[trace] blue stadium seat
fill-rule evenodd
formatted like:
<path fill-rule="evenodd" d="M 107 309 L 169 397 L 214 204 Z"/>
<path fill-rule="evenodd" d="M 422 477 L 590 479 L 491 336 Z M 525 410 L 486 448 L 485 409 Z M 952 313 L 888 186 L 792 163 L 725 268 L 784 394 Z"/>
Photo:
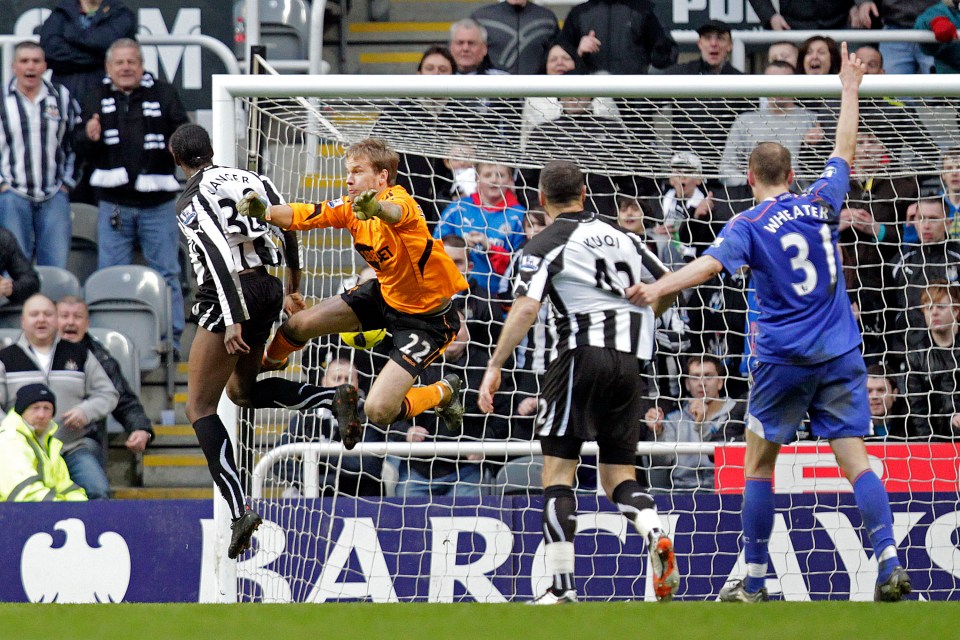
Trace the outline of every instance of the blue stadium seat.
<path fill-rule="evenodd" d="M 170 354 L 172 337 L 169 289 L 163 277 L 152 268 L 138 265 L 124 265 L 106 268 L 95 272 L 86 281 L 84 297 L 89 309 L 91 327 L 121 330 L 138 346 L 140 371 L 151 371 L 161 366 L 163 354 Z"/>

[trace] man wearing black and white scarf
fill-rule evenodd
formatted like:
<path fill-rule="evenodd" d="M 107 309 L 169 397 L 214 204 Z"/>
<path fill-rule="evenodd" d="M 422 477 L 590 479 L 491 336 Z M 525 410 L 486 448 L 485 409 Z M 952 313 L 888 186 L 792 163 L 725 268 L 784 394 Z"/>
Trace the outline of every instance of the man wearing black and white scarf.
<path fill-rule="evenodd" d="M 175 164 L 168 150 L 168 137 L 182 124 L 189 122 L 186 112 L 175 88 L 144 71 L 142 50 L 136 41 L 124 38 L 114 42 L 106 52 L 106 78 L 98 90 L 85 97 L 82 113 L 85 126 L 77 132 L 76 146 L 92 170 L 90 184 L 95 189 L 98 205 L 99 268 L 132 263 L 134 247 L 139 244 L 148 265 L 162 274 L 171 291 L 174 348 L 178 349 L 185 318 L 178 257 L 179 233 L 175 211 L 175 200 L 180 188 L 175 175 Z"/>

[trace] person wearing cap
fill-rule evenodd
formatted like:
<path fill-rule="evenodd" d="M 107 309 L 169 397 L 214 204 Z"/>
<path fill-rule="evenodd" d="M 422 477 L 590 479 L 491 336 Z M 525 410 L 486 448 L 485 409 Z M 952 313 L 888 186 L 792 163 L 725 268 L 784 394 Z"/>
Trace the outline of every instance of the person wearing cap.
<path fill-rule="evenodd" d="M 0 501 L 18 502 L 67 501 L 87 501 L 87 496 L 84 490 L 71 479 L 66 463 L 61 454 L 62 442 L 53 436 L 59 426 L 52 420 L 56 410 L 56 396 L 45 384 L 35 383 L 23 386 L 17 391 L 14 405 L 0 423 Z"/>
<path fill-rule="evenodd" d="M 705 174 L 715 174 L 720 160 L 720 151 L 729 130 L 738 115 L 753 107 L 750 101 L 740 98 L 727 99 L 719 98 L 673 99 L 670 117 L 675 131 L 673 149 L 696 153 L 700 158 Z M 681 75 L 742 75 L 741 71 L 732 66 L 728 59 L 732 50 L 731 29 L 726 23 L 711 19 L 697 29 L 699 36 L 697 43 L 700 55 L 697 59 L 671 67 L 666 73 Z"/>
<path fill-rule="evenodd" d="M 52 300 L 41 294 L 36 294 L 25 302 L 21 316 L 22 334 L 17 343 L 0 350 L 0 407 L 9 411 L 20 388 L 35 383 L 44 383 L 56 394 L 58 411 L 54 416 L 61 428 L 55 437 L 63 443 L 61 452 L 73 479 L 83 488 L 90 499 L 109 498 L 109 485 L 104 466 L 103 446 L 96 431 L 96 423 L 105 418 L 116 406 L 119 394 L 95 356 L 83 344 L 75 344 L 59 338 L 56 308 Z"/>
<path fill-rule="evenodd" d="M 700 54 L 699 58 L 686 63 L 677 64 L 670 68 L 666 73 L 682 75 L 742 75 L 743 72 L 730 65 L 729 58 L 733 48 L 730 26 L 720 21 L 711 20 L 697 28 L 698 37 L 697 44 Z"/>
<path fill-rule="evenodd" d="M 678 269 L 697 256 L 693 243 L 695 239 L 703 249 L 714 240 L 709 230 L 709 218 L 712 207 L 712 198 L 700 188 L 703 184 L 701 159 L 692 152 L 677 152 L 671 157 L 669 184 L 661 200 L 662 224 L 654 226 L 652 235 L 656 243 L 658 256 L 670 269 Z"/>

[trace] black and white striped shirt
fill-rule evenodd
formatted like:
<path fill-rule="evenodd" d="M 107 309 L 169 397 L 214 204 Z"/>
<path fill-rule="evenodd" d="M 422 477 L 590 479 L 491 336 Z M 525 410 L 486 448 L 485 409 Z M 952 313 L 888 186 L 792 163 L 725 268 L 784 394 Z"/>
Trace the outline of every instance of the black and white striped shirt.
<path fill-rule="evenodd" d="M 554 307 L 557 332 L 557 347 L 560 354 L 581 346 L 594 346 L 633 354 L 642 359 L 652 358 L 655 316 L 652 308 L 636 306 L 626 298 L 625 289 L 639 282 L 651 283 L 667 270 L 638 236 L 601 220 L 592 212 L 562 213 L 553 223 L 527 243 L 520 261 L 514 291 L 515 297 L 527 296 L 542 302 L 547 296 Z"/>
<path fill-rule="evenodd" d="M 557 355 L 557 335 L 552 307 L 549 300 L 544 300 L 539 312 L 537 320 L 517 347 L 515 351 L 516 366 L 521 369 L 526 369 L 538 375 L 544 374 L 548 363 L 555 359 Z M 514 254 L 502 280 L 499 293 L 501 297 L 508 293 L 510 285 L 513 281 L 526 244 Z"/>
<path fill-rule="evenodd" d="M 239 272 L 262 266 L 276 266 L 282 262 L 277 246 L 278 232 L 276 228 L 259 219 L 243 216 L 236 212 L 236 202 L 252 190 L 272 204 L 283 204 L 284 200 L 272 182 L 266 177 L 250 171 L 220 166 L 209 166 L 195 174 L 188 182 L 177 203 L 179 227 L 188 240 L 190 258 L 200 287 L 213 287 L 217 292 L 226 325 L 238 323 L 249 318 L 239 281 Z M 285 234 L 287 263 L 290 268 L 300 268 L 300 261 L 295 235 Z"/>
<path fill-rule="evenodd" d="M 44 81 L 35 100 L 31 100 L 17 89 L 17 79 L 13 78 L 4 93 L 0 111 L 0 185 L 5 184 L 22 196 L 36 202 L 42 202 L 53 196 L 64 184 L 72 188 L 74 184 L 75 155 L 72 146 L 73 130 L 81 124 L 80 107 L 65 87 Z"/>

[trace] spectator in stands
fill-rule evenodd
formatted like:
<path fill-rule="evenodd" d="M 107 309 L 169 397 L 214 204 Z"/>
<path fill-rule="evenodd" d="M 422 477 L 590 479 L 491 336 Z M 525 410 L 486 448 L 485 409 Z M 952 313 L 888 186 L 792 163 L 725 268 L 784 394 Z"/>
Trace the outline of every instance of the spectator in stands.
<path fill-rule="evenodd" d="M 898 387 L 896 377 L 888 373 L 887 369 L 881 364 L 872 364 L 867 367 L 867 393 L 871 416 L 872 426 L 870 439 L 906 438 L 908 436 L 906 423 L 907 407 Z M 909 437 L 916 437 L 929 434 L 929 427 L 924 434 L 911 433 Z"/>
<path fill-rule="evenodd" d="M 924 198 L 917 203 L 915 224 L 919 238 L 919 245 L 903 245 L 901 258 L 893 264 L 892 273 L 893 284 L 885 290 L 889 297 L 887 305 L 897 316 L 897 328 L 908 333 L 904 336 L 891 336 L 891 339 L 899 337 L 907 340 L 895 342 L 894 351 L 899 351 L 905 343 L 911 350 L 913 338 L 924 333 L 925 323 L 924 312 L 921 301 L 921 294 L 930 283 L 942 281 L 954 285 L 958 280 L 957 265 L 960 265 L 960 247 L 947 237 L 946 209 L 942 198 Z"/>
<path fill-rule="evenodd" d="M 40 284 L 38 274 L 22 251 L 15 236 L 5 228 L 0 227 L 0 306 L 7 304 L 21 304 L 28 298 L 39 291 Z"/>
<path fill-rule="evenodd" d="M 124 376 L 119 364 L 111 355 L 102 343 L 89 334 L 89 315 L 87 305 L 81 298 L 74 296 L 66 296 L 57 303 L 58 330 L 61 339 L 85 346 L 95 357 L 109 377 L 119 395 L 117 404 L 111 414 L 128 435 L 124 446 L 134 454 L 142 453 L 154 436 L 153 427 L 138 396 Z"/>
<path fill-rule="evenodd" d="M 45 81 L 43 75 L 47 69 L 43 50 L 35 42 L 25 41 L 15 45 L 12 68 L 15 78 L 4 92 L 0 106 L 0 200 L 0 226 L 12 232 L 28 259 L 40 265 L 50 265 L 65 268 L 70 249 L 72 229 L 68 192 L 74 185 L 74 154 L 72 142 L 75 128 L 79 128 L 80 112 L 73 95 L 64 87 Z"/>
<path fill-rule="evenodd" d="M 840 51 L 836 41 L 827 36 L 818 35 L 807 39 L 799 46 L 799 57 L 800 65 L 796 70 L 796 74 L 807 75 L 837 75 L 841 62 Z"/>
<path fill-rule="evenodd" d="M 724 146 L 720 169 L 723 183 L 729 186 L 738 186 L 746 184 L 746 171 L 749 155 L 759 142 L 775 140 L 787 148 L 793 157 L 798 158 L 802 145 L 816 143 L 823 139 L 823 130 L 818 124 L 817 114 L 798 106 L 792 97 L 768 97 L 765 107 L 741 113 L 734 121 Z M 788 63 L 775 61 L 766 66 L 765 75 L 791 75 L 795 72 Z"/>
<path fill-rule="evenodd" d="M 513 190 L 514 184 L 511 168 L 495 163 L 477 163 L 476 168 L 478 179 L 478 190 L 474 195 L 452 202 L 442 213 L 440 222 L 434 231 L 434 237 L 439 239 L 451 234 L 462 236 L 471 248 L 471 259 L 474 265 L 471 274 L 479 284 L 489 291 L 499 291 L 500 280 L 509 262 L 510 256 L 523 241 L 522 221 L 525 209 L 518 201 Z"/>
<path fill-rule="evenodd" d="M 948 149 L 942 154 L 940 175 L 943 187 L 944 199 L 950 221 L 949 235 L 951 239 L 960 239 L 960 216 L 956 215 L 960 207 L 960 146 L 955 146 Z"/>
<path fill-rule="evenodd" d="M 120 38 L 109 47 L 106 57 L 107 81 L 85 99 L 83 107 L 83 127 L 78 128 L 78 150 L 94 167 L 89 183 L 96 189 L 98 205 L 99 268 L 132 264 L 135 245 L 140 245 L 147 264 L 162 275 L 170 288 L 174 349 L 179 354 L 181 334 L 186 321 L 178 255 L 179 239 L 175 202 L 180 186 L 175 174 L 176 166 L 168 148 L 169 137 L 181 125 L 188 122 L 186 111 L 175 89 L 144 70 L 142 50 L 134 40 Z"/>
<path fill-rule="evenodd" d="M 697 28 L 698 37 L 697 46 L 700 53 L 700 57 L 691 61 L 674 65 L 668 69 L 666 73 L 684 75 L 742 75 L 742 71 L 737 69 L 730 64 L 729 58 L 733 48 L 730 26 L 718 20 L 711 20 Z"/>
<path fill-rule="evenodd" d="M 521 150 L 525 147 L 532 129 L 546 122 L 555 120 L 562 115 L 563 111 L 559 97 L 526 97 L 522 114 L 521 135 Z M 546 75 L 581 75 L 586 73 L 585 65 L 574 49 L 570 48 L 568 43 L 562 40 L 550 46 L 547 52 L 544 71 Z M 591 100 L 591 110 L 594 116 L 610 118 L 619 118 L 619 112 L 616 103 L 610 98 L 598 97 Z"/>
<path fill-rule="evenodd" d="M 399 100 L 384 108 L 374 127 L 373 135 L 393 141 L 403 140 L 412 129 L 417 129 L 419 145 L 427 149 L 447 146 L 462 125 L 457 116 L 448 106 L 449 100 L 444 98 L 419 97 Z M 453 179 L 449 165 L 442 158 L 414 153 L 399 152 L 398 183 L 411 193 L 423 211 L 427 221 L 431 228 L 438 222 L 443 201 L 449 201 L 448 186 Z M 456 62 L 447 47 L 430 46 L 424 53 L 417 68 L 417 75 L 452 75 L 457 67 Z"/>
<path fill-rule="evenodd" d="M 381 482 L 382 458 L 370 455 L 358 456 L 343 456 L 336 455 L 320 459 L 319 485 L 322 496 L 335 492 L 344 495 L 367 496 L 381 496 L 383 492 Z M 291 421 L 289 430 L 281 436 L 278 445 L 302 442 L 318 443 L 343 441 L 338 422 L 330 408 L 323 407 L 295 415 Z M 359 378 L 357 370 L 348 358 L 338 357 L 329 361 L 324 368 L 320 386 L 333 388 L 348 384 L 359 390 Z M 288 460 L 278 465 L 279 481 L 289 484 L 282 494 L 284 498 L 300 498 L 303 487 L 302 463 Z M 369 425 L 364 431 L 362 442 L 383 442 L 386 434 L 374 425 Z M 362 412 L 365 394 L 359 391 L 358 411 L 363 421 L 364 417 Z"/>
<path fill-rule="evenodd" d="M 0 423 L 0 502 L 87 501 L 84 489 L 71 480 L 67 466 L 61 454 L 62 442 L 52 437 L 58 430 L 58 425 L 52 420 L 56 409 L 56 397 L 45 384 L 37 383 L 23 386 L 17 392 L 14 404 Z"/>
<path fill-rule="evenodd" d="M 781 61 L 789 63 L 796 71 L 799 58 L 799 50 L 796 44 L 792 42 L 782 41 L 770 45 L 767 54 L 767 64 L 771 63 L 775 61 Z"/>
<path fill-rule="evenodd" d="M 135 39 L 137 30 L 137 19 L 134 13 L 119 0 L 61 0 L 44 22 L 40 30 L 40 44 L 44 49 L 49 65 L 53 72 L 52 81 L 64 85 L 78 100 L 96 92 L 104 77 L 104 66 L 107 50 L 117 40 L 122 38 Z"/>
<path fill-rule="evenodd" d="M 0 405 L 9 411 L 20 388 L 35 383 L 46 383 L 57 397 L 59 409 L 55 415 L 56 422 L 64 429 L 55 434 L 63 443 L 63 455 L 72 478 L 83 488 L 90 499 L 108 498 L 109 486 L 104 468 L 103 445 L 97 438 L 96 423 L 106 417 L 115 408 L 119 395 L 96 357 L 83 345 L 72 343 L 58 338 L 56 307 L 50 299 L 37 293 L 25 302 L 21 318 L 22 335 L 16 344 L 0 350 Z"/>
<path fill-rule="evenodd" d="M 465 239 L 461 235 L 449 234 L 441 238 L 444 248 L 468 283 L 469 287 L 467 291 L 456 294 L 452 300 L 469 325 L 468 332 L 473 342 L 479 346 L 488 350 L 492 348 L 499 336 L 503 318 L 502 307 L 498 302 L 494 304 L 493 295 L 490 290 L 479 283 L 471 274 L 474 268 L 470 250 Z M 502 249 L 502 258 L 509 262 L 511 255 Z"/>
<path fill-rule="evenodd" d="M 564 21 L 560 36 L 585 62 L 589 73 L 600 71 L 617 75 L 628 74 L 646 74 L 650 65 L 658 69 L 666 69 L 676 62 L 678 55 L 678 46 L 655 14 L 653 4 L 650 0 L 638 0 L 634 2 L 610 2 L 606 0 L 588 0 L 572 7 Z"/>
<path fill-rule="evenodd" d="M 956 284 L 948 284 L 944 281 L 936 281 L 922 288 L 920 298 L 925 327 L 918 339 L 910 348 L 907 355 L 906 385 L 909 408 L 908 426 L 912 435 L 922 436 L 932 433 L 933 437 L 954 438 L 960 437 L 960 345 L 957 338 L 960 316 L 960 291 Z"/>
<path fill-rule="evenodd" d="M 703 182 L 701 161 L 697 155 L 689 152 L 680 152 L 673 155 L 670 162 L 671 173 L 668 182 L 669 186 L 661 199 L 662 223 L 651 228 L 657 249 L 657 254 L 668 268 L 677 269 L 697 255 L 696 246 L 704 248 L 713 242 L 715 235 L 709 228 L 709 221 L 713 203 L 712 192 L 706 193 L 701 189 Z"/>
<path fill-rule="evenodd" d="M 936 39 L 936 43 L 920 43 L 920 49 L 922 53 L 933 57 L 936 74 L 949 74 L 960 73 L 960 44 L 957 43 L 958 35 L 957 27 L 960 26 L 960 11 L 956 6 L 955 0 L 944 0 L 930 6 L 917 17 L 914 24 L 915 29 L 932 31 Z"/>
<path fill-rule="evenodd" d="M 452 175 L 449 185 L 444 194 L 444 208 L 452 201 L 465 197 L 471 196 L 477 192 L 477 175 L 475 161 L 471 158 L 476 158 L 477 154 L 476 149 L 472 145 L 462 142 L 458 142 L 451 145 L 447 155 L 442 162 Z"/>
<path fill-rule="evenodd" d="M 556 15 L 549 9 L 527 0 L 507 0 L 482 7 L 473 12 L 471 18 L 486 29 L 488 36 L 488 54 L 494 65 L 512 74 L 521 74 L 530 75 L 540 73 L 547 48 L 560 32 Z"/>
<path fill-rule="evenodd" d="M 779 11 L 771 0 L 749 0 L 764 28 L 781 31 L 786 30 L 829 30 L 844 29 L 854 4 L 853 0 L 779 0 Z"/>
<path fill-rule="evenodd" d="M 862 129 L 876 135 L 890 151 L 891 170 L 895 172 L 905 171 L 926 173 L 935 171 L 940 150 L 936 142 L 921 124 L 916 112 L 912 106 L 896 97 L 881 97 L 863 101 L 861 105 Z M 879 49 L 869 45 L 862 45 L 855 51 L 866 66 L 866 74 L 886 74 L 884 59 Z"/>
<path fill-rule="evenodd" d="M 672 99 L 669 119 L 676 134 L 672 146 L 674 150 L 696 153 L 709 173 L 713 173 L 721 159 L 720 151 L 731 127 L 739 115 L 754 106 L 749 100 L 735 98 L 701 98 L 697 99 Z M 735 68 L 727 61 L 733 48 L 729 25 L 712 19 L 697 29 L 699 36 L 697 41 L 700 57 L 690 62 L 673 66 L 666 73 L 689 75 L 742 75 L 742 71 Z"/>
<path fill-rule="evenodd" d="M 488 53 L 488 33 L 486 28 L 475 20 L 467 18 L 453 23 L 450 28 L 450 36 L 449 49 L 453 56 L 457 65 L 455 73 L 459 75 L 501 75 L 508 73 L 504 70 L 497 67 L 491 62 Z"/>
<path fill-rule="evenodd" d="M 655 436 L 656 441 L 669 443 L 690 442 L 730 442 L 744 440 L 746 401 L 729 398 L 725 389 L 726 369 L 721 360 L 711 355 L 689 357 L 686 363 L 684 387 L 689 396 L 679 407 L 660 421 L 654 409 L 648 410 L 647 427 Z M 707 453 L 652 456 L 650 483 L 651 488 L 666 491 L 711 491 L 714 487 L 714 471 L 713 456 Z"/>
<path fill-rule="evenodd" d="M 882 21 L 883 29 L 913 29 L 921 13 L 933 4 L 936 0 L 856 0 L 856 8 L 851 14 L 851 28 L 873 29 L 878 19 Z M 894 42 L 880 42 L 879 49 L 886 61 L 886 70 L 893 74 L 931 73 L 934 62 L 931 56 L 923 51 L 919 43 L 913 42 Z"/>
<path fill-rule="evenodd" d="M 460 328 L 454 342 L 449 345 L 439 360 L 425 370 L 420 377 L 422 384 L 430 384 L 452 373 L 459 375 L 465 382 L 464 411 L 461 433 L 452 433 L 441 427 L 442 423 L 434 413 L 425 413 L 411 419 L 411 425 L 400 423 L 406 428 L 402 436 L 406 442 L 422 442 L 430 440 L 439 442 L 461 440 L 472 442 L 506 439 L 510 433 L 507 418 L 509 410 L 509 399 L 505 393 L 496 407 L 494 416 L 483 416 L 477 404 L 479 387 L 489 356 L 489 351 L 474 343 L 469 333 L 469 324 L 461 319 Z M 427 458 L 411 458 L 400 462 L 396 495 L 405 497 L 478 496 L 488 475 L 489 465 L 484 463 L 481 454 L 472 454 L 462 457 L 438 456 Z"/>

